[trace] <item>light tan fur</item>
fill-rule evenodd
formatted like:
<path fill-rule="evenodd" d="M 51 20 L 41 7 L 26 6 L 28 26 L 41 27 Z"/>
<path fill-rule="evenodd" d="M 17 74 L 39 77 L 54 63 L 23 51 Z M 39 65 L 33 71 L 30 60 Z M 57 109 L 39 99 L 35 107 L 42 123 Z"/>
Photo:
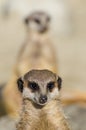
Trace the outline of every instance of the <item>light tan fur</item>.
<path fill-rule="evenodd" d="M 57 62 L 56 57 L 55 50 L 52 43 L 53 43 L 52 39 L 49 34 L 50 33 L 40 34 L 35 32 L 31 32 L 29 33 L 28 31 L 29 38 L 27 40 L 24 50 L 21 55 L 20 57 L 19 55 L 17 69 L 18 71 L 17 72 L 19 76 L 22 75 L 28 71 L 29 68 L 29 70 L 34 69 L 44 69 L 42 68 L 52 70 L 53 72 L 57 72 Z"/>
<path fill-rule="evenodd" d="M 44 107 L 41 109 L 38 108 L 38 109 L 34 107 L 30 101 L 26 100 L 24 100 L 23 103 L 23 110 L 21 112 L 19 123 L 18 125 L 17 123 L 17 130 L 70 130 L 70 128 L 69 128 L 66 120 L 65 117 L 61 108 L 61 105 L 59 101 L 55 100 L 54 100 L 49 103 Z"/>

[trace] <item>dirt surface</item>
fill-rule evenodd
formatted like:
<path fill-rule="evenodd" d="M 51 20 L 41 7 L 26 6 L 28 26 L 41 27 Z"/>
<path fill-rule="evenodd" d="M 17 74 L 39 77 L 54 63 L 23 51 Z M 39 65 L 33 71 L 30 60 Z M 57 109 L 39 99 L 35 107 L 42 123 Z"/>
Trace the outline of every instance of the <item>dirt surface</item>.
<path fill-rule="evenodd" d="M 73 106 L 69 105 L 71 106 L 65 107 L 65 112 L 68 118 L 71 128 L 71 130 L 86 130 L 86 108 L 81 107 L 77 105 L 71 105 Z"/>
<path fill-rule="evenodd" d="M 15 130 L 16 129 L 15 124 L 15 122 L 7 116 L 5 116 L 1 118 L 0 121 L 0 129 L 3 130 Z"/>

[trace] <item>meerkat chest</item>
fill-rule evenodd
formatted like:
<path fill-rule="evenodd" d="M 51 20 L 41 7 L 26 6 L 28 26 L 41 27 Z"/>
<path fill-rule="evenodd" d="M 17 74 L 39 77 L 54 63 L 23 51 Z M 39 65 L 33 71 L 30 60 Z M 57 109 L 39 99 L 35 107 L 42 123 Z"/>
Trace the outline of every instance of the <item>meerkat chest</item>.
<path fill-rule="evenodd" d="M 56 107 L 56 109 L 52 107 L 52 111 L 51 109 L 46 109 L 48 108 L 44 109 L 46 110 L 34 109 L 32 106 L 31 109 L 29 109 L 23 112 L 25 113 L 22 113 L 21 118 L 18 124 L 17 125 L 17 130 L 70 130 L 64 116 L 59 109 L 57 112 L 58 107 L 57 109 Z M 28 107 L 30 108 L 30 106 L 26 106 L 28 109 Z M 50 106 L 48 107 L 50 108 Z"/>
<path fill-rule="evenodd" d="M 53 121 L 51 121 L 51 119 L 48 118 L 48 114 L 43 111 L 42 111 L 38 114 L 38 119 L 35 120 L 33 119 L 33 124 L 31 125 L 31 129 L 30 130 L 57 130 L 54 124 Z M 29 130 L 29 129 L 28 129 Z"/>

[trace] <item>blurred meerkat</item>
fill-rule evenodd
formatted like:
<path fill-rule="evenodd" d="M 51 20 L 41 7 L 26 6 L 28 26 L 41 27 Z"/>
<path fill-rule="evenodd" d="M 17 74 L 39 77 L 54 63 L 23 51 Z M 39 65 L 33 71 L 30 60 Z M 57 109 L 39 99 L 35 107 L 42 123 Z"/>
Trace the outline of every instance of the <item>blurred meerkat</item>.
<path fill-rule="evenodd" d="M 27 38 L 26 42 L 25 42 L 20 50 L 20 52 L 18 56 L 18 65 L 21 70 L 20 71 L 21 73 L 24 69 L 25 72 L 25 68 L 27 69 L 26 72 L 28 71 L 28 68 L 31 69 L 37 68 L 39 69 L 43 68 L 47 69 L 47 68 L 55 72 L 57 72 L 57 67 L 56 58 L 55 49 L 53 44 L 53 40 L 51 39 L 53 39 L 50 34 L 50 16 L 44 12 L 40 12 L 38 10 L 37 12 L 33 12 L 30 16 L 25 19 L 25 22 L 27 26 Z M 26 65 L 29 67 L 24 66 L 26 61 Z M 24 71 L 23 75 L 25 73 Z M 20 63 L 20 67 L 19 65 Z M 19 75 L 21 75 L 20 73 Z"/>
<path fill-rule="evenodd" d="M 14 117 L 17 117 L 18 113 L 19 108 L 20 110 L 21 104 L 21 96 L 17 89 L 16 85 L 16 81 L 18 77 L 25 74 L 28 70 L 37 69 L 48 69 L 56 73 L 57 73 L 57 68 L 56 57 L 54 49 L 52 43 L 52 39 L 49 33 L 50 16 L 44 12 L 36 11 L 38 12 L 34 12 L 29 16 L 25 19 L 25 23 L 27 27 L 27 38 L 25 42 L 22 46 L 18 55 L 17 61 L 15 66 L 14 67 L 14 71 L 10 81 L 8 83 L 6 87 L 5 88 L 4 92 L 4 96 L 7 112 L 10 115 Z"/>
<path fill-rule="evenodd" d="M 69 126 L 68 125 L 65 117 L 63 113 L 62 108 L 60 101 L 60 96 L 61 82 L 62 82 L 61 78 L 54 73 L 48 70 L 32 70 L 28 72 L 25 75 L 18 79 L 17 84 L 18 82 L 18 88 L 22 95 L 22 109 L 20 114 L 20 118 L 18 123 L 17 126 L 17 130 L 54 130 L 70 130 Z"/>

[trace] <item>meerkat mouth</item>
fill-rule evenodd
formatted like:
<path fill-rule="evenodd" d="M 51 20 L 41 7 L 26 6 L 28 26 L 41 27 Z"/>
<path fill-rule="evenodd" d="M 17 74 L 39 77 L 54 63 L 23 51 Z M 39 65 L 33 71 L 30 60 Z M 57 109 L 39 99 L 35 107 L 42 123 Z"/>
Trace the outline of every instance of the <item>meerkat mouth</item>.
<path fill-rule="evenodd" d="M 39 108 L 43 108 L 47 103 L 47 102 L 42 104 L 42 103 L 37 102 L 36 99 L 34 99 L 33 104 L 35 107 Z"/>
<path fill-rule="evenodd" d="M 34 107 L 38 109 L 42 109 L 46 104 L 42 104 L 33 102 Z"/>
<path fill-rule="evenodd" d="M 34 103 L 39 105 L 40 106 L 45 106 L 48 102 L 48 101 L 44 103 L 42 103 L 38 102 L 34 97 Z"/>
<path fill-rule="evenodd" d="M 27 100 L 31 102 L 33 106 L 39 109 L 43 108 L 47 103 L 47 102 L 43 104 L 40 103 L 35 100 L 33 101 L 28 98 L 24 98 L 23 100 Z"/>

